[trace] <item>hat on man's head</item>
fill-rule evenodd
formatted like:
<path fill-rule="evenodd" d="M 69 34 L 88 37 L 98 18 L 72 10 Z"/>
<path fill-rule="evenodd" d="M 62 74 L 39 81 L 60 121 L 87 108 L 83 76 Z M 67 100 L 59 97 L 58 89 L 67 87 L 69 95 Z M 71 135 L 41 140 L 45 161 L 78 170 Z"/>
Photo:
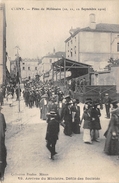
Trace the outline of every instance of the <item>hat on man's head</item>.
<path fill-rule="evenodd" d="M 92 104 L 92 99 L 91 98 L 87 98 L 85 102 L 85 104 Z"/>
<path fill-rule="evenodd" d="M 70 95 L 66 95 L 65 97 L 64 95 L 64 99 L 70 99 L 71 98 Z"/>
<path fill-rule="evenodd" d="M 92 101 L 92 98 L 86 98 L 86 101 Z"/>
<path fill-rule="evenodd" d="M 40 97 L 42 98 L 48 98 L 48 96 L 49 95 L 45 94 Z"/>
<path fill-rule="evenodd" d="M 97 101 L 93 101 L 93 106 L 95 106 L 99 105 L 99 102 Z"/>
<path fill-rule="evenodd" d="M 72 100 L 68 101 L 70 102 L 66 102 L 66 105 L 70 105 L 73 104 Z"/>
<path fill-rule="evenodd" d="M 106 93 L 105 92 L 105 96 L 108 96 L 110 94 Z"/>
<path fill-rule="evenodd" d="M 56 115 L 58 114 L 54 111 L 50 111 L 49 115 L 52 117 L 58 116 Z"/>
<path fill-rule="evenodd" d="M 91 104 L 91 102 L 89 101 L 85 101 L 85 104 Z"/>
<path fill-rule="evenodd" d="M 76 99 L 73 99 L 73 103 L 76 103 Z"/>

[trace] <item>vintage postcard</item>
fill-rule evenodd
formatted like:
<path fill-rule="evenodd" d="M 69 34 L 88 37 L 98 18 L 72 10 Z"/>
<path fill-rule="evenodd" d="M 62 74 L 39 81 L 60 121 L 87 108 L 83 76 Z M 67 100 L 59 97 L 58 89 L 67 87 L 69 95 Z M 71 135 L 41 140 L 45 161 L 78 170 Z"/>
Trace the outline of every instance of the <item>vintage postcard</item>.
<path fill-rule="evenodd" d="M 113 0 L 38 0 L 2 0 L 0 4 L 0 45 L 1 49 L 0 54 L 0 111 L 3 113 L 0 116 L 0 123 L 3 124 L 3 115 L 4 115 L 6 127 L 1 124 L 1 134 L 0 174 L 1 182 L 10 183 L 111 183 L 119 183 L 119 148 L 119 131 L 118 118 L 113 117 L 113 112 L 110 113 L 112 107 L 118 109 L 119 89 L 119 7 L 119 0 Z M 117 111 L 117 117 L 119 112 Z"/>

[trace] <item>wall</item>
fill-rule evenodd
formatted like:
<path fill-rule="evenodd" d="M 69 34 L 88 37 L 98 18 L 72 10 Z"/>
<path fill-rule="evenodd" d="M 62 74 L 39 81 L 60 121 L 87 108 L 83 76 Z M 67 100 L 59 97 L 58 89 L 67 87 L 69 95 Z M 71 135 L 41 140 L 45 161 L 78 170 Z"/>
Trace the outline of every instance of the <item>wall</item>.
<path fill-rule="evenodd" d="M 109 33 L 95 32 L 80 32 L 80 47 L 79 54 L 80 62 L 88 64 L 93 63 L 94 67 L 95 67 L 95 63 L 98 71 L 102 62 L 107 62 L 107 64 L 110 57 L 116 58 L 119 58 L 119 52 L 117 52 L 117 45 L 118 39 L 115 39 L 116 36 L 117 38 L 117 33 L 112 33 L 114 34 Z M 111 41 L 114 40 L 113 42 Z"/>
<path fill-rule="evenodd" d="M 22 79 L 28 78 L 30 76 L 32 78 L 34 78 L 36 74 L 39 74 L 40 73 L 39 68 L 38 61 L 32 61 L 34 62 L 30 61 L 24 61 L 24 59 L 21 63 L 21 75 Z M 23 70 L 23 66 L 25 69 L 26 70 Z M 30 70 L 28 69 L 30 66 Z M 37 66 L 37 70 L 35 69 Z"/>
<path fill-rule="evenodd" d="M 66 58 L 69 59 L 80 62 L 88 64 L 90 64 L 92 61 L 94 65 L 95 61 L 98 69 L 99 68 L 101 64 L 101 62 L 107 62 L 111 56 L 112 57 L 115 59 L 118 59 L 119 57 L 119 52 L 117 52 L 117 42 L 119 42 L 119 38 L 117 33 L 98 32 L 93 32 L 83 31 L 85 32 L 80 32 L 75 36 L 70 38 L 69 41 L 65 43 Z M 71 57 L 71 48 L 73 56 Z M 76 48 L 76 55 L 75 52 L 75 46 Z"/>
<path fill-rule="evenodd" d="M 61 58 L 52 57 L 48 56 L 50 57 L 44 57 L 42 60 L 42 65 L 41 63 L 42 67 L 42 70 L 44 73 L 49 71 L 51 69 L 52 63 L 53 63 Z"/>
<path fill-rule="evenodd" d="M 112 67 L 110 72 L 109 73 L 107 72 L 98 73 L 98 76 L 93 74 L 91 76 L 91 85 L 116 85 L 117 93 L 119 93 L 119 80 L 118 82 L 119 74 L 119 67 Z"/>
<path fill-rule="evenodd" d="M 4 25 L 3 18 L 3 10 L 1 6 L 2 6 L 0 3 L 0 86 L 3 82 L 3 50 L 4 46 L 3 41 L 3 34 L 4 28 L 3 30 L 4 26 L 3 23 Z"/>
<path fill-rule="evenodd" d="M 66 58 L 71 60 L 78 61 L 78 57 L 79 43 L 79 34 L 75 35 L 74 37 L 70 37 L 72 38 L 67 42 L 66 41 L 65 46 Z M 71 49 L 72 51 L 72 57 L 71 54 Z"/>

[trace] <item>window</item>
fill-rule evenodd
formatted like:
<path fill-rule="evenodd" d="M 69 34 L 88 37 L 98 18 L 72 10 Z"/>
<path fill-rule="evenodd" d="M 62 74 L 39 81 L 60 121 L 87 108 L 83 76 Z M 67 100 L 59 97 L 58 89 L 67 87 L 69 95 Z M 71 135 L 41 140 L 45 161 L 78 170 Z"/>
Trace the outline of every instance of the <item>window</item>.
<path fill-rule="evenodd" d="M 25 63 L 22 64 L 25 65 Z"/>
<path fill-rule="evenodd" d="M 30 67 L 28 67 L 28 70 L 30 70 Z"/>
<path fill-rule="evenodd" d="M 71 47 L 70 55 L 71 53 L 71 58 L 73 56 L 72 49 Z"/>
<path fill-rule="evenodd" d="M 52 63 L 52 59 L 50 59 L 50 63 Z"/>
<path fill-rule="evenodd" d="M 71 45 L 73 43 L 71 39 Z"/>
<path fill-rule="evenodd" d="M 37 70 L 37 67 L 35 67 L 35 70 Z"/>
<path fill-rule="evenodd" d="M 74 49 L 75 55 L 76 53 L 76 47 L 75 45 Z"/>
<path fill-rule="evenodd" d="M 119 43 L 117 43 L 117 52 L 119 52 Z"/>
<path fill-rule="evenodd" d="M 69 43 L 68 41 L 68 45 L 69 47 Z"/>
<path fill-rule="evenodd" d="M 76 42 L 76 38 L 75 36 L 75 40 Z"/>
<path fill-rule="evenodd" d="M 25 70 L 25 67 L 21 68 L 24 70 Z"/>

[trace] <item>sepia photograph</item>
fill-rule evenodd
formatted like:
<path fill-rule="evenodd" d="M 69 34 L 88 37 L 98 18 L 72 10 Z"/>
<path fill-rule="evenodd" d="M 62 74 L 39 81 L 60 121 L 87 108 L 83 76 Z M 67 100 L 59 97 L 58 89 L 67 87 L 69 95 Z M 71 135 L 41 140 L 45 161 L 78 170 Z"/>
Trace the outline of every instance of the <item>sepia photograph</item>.
<path fill-rule="evenodd" d="M 119 0 L 18 0 L 1 0 L 0 3 L 0 182 L 3 183 L 119 183 L 119 8 Z"/>

